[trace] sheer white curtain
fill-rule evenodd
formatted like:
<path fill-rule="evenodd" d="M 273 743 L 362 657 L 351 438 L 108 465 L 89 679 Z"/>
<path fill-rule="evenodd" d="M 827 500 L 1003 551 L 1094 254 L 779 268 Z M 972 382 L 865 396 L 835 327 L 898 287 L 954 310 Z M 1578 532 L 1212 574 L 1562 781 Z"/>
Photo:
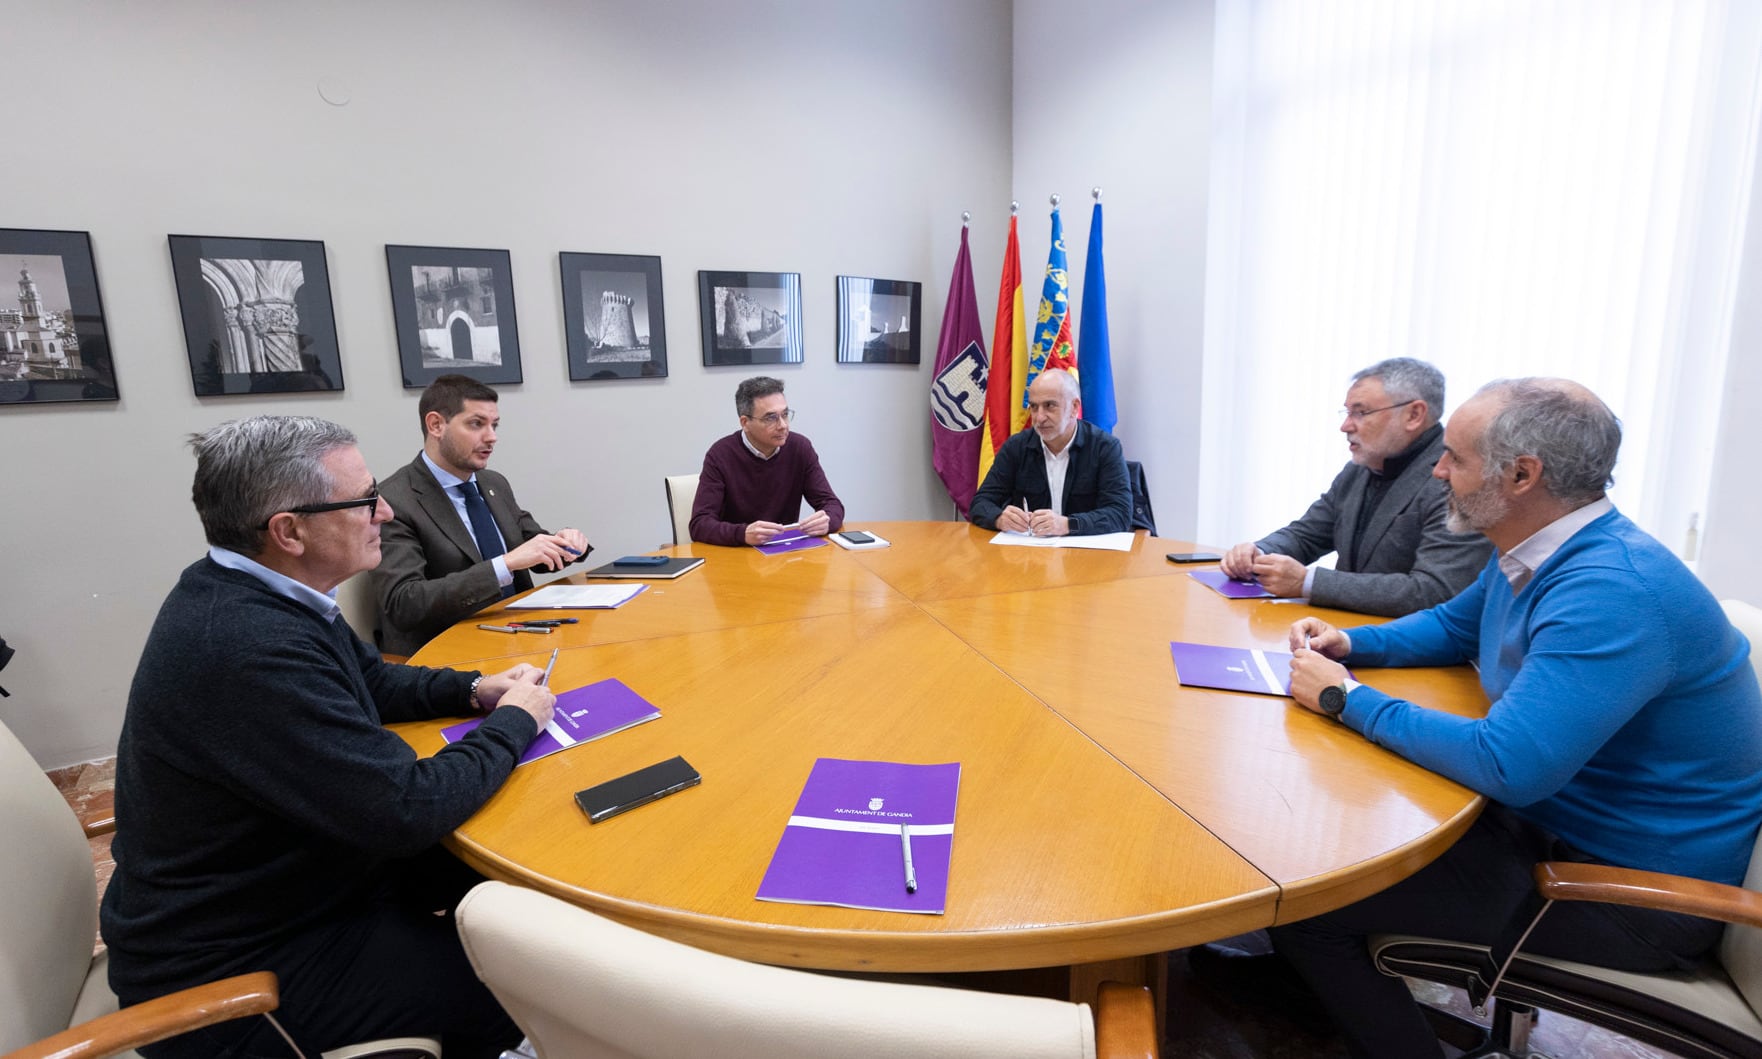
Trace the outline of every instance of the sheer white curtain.
<path fill-rule="evenodd" d="M 1591 386 L 1622 418 L 1626 434 L 1613 497 L 1623 510 L 1674 548 L 1681 545 L 1691 513 L 1704 511 L 1762 98 L 1762 2 L 1726 0 L 1218 0 L 1208 247 L 1199 538 L 1218 545 L 1256 538 L 1297 516 L 1347 459 L 1337 415 L 1351 371 L 1388 356 L 1415 355 L 1446 372 L 1451 409 L 1491 378 L 1542 374 L 1567 376 Z"/>

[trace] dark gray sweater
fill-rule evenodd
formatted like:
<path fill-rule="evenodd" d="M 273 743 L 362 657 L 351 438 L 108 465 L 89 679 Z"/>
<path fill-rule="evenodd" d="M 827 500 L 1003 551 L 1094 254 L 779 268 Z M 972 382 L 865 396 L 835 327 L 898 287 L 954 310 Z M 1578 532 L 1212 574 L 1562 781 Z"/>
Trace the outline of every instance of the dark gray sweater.
<path fill-rule="evenodd" d="M 515 707 L 498 709 L 470 735 L 423 760 L 382 723 L 464 714 L 473 673 L 386 664 L 339 617 L 331 623 L 250 576 L 203 559 L 187 568 L 159 611 L 134 676 L 118 751 L 115 803 L 118 827 L 113 847 L 117 867 L 101 907 L 101 931 L 109 948 L 111 985 L 128 1002 L 253 968 L 258 956 L 317 923 L 350 910 L 382 886 L 390 860 L 427 850 L 472 815 L 505 780 L 536 731 L 530 716 Z"/>

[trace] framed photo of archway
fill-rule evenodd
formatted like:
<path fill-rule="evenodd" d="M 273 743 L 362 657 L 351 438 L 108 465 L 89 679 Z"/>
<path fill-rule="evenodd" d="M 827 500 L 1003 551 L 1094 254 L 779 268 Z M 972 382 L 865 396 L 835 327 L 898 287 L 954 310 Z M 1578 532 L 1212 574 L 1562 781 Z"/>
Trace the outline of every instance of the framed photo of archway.
<path fill-rule="evenodd" d="M 0 228 L 0 405 L 119 400 L 119 394 L 88 232 Z"/>
<path fill-rule="evenodd" d="M 324 244 L 320 241 L 256 238 L 170 235 L 169 243 L 194 391 L 198 396 L 237 395 L 307 391 L 341 391 L 344 385 Z"/>
<path fill-rule="evenodd" d="M 509 251 L 499 250 L 386 245 L 395 326 L 404 388 L 421 389 L 442 374 L 462 373 L 488 384 L 520 383 L 522 374 Z"/>

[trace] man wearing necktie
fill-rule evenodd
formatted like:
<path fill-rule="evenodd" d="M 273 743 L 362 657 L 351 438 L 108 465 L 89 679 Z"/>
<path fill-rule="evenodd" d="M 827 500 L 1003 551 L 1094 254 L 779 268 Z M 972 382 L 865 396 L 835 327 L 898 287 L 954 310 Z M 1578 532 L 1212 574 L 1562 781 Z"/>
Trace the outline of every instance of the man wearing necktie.
<path fill-rule="evenodd" d="M 592 548 L 583 534 L 572 527 L 549 533 L 519 505 L 506 478 L 485 468 L 495 445 L 499 419 L 497 391 L 465 375 L 451 374 L 438 377 L 424 392 L 418 406 L 424 433 L 423 449 L 414 460 L 380 484 L 381 495 L 389 498 L 397 515 L 381 529 L 382 561 L 372 574 L 381 617 L 381 647 L 390 653 L 407 655 L 462 618 L 490 604 L 533 587 L 532 569 L 556 570 L 585 557 Z"/>

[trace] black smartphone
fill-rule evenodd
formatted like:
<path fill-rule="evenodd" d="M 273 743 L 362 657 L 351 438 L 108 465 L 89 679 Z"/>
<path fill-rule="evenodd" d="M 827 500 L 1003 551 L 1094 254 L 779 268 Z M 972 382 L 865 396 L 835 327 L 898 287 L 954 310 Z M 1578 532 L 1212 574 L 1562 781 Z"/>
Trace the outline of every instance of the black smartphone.
<path fill-rule="evenodd" d="M 1176 563 L 1200 563 L 1221 562 L 1222 554 L 1205 552 L 1195 552 L 1193 553 L 1168 553 L 1166 557 L 1169 561 Z"/>
<path fill-rule="evenodd" d="M 575 801 L 593 823 L 597 823 L 676 792 L 700 784 L 701 776 L 681 755 L 646 767 L 575 793 Z"/>
<path fill-rule="evenodd" d="M 863 544 L 872 543 L 874 540 L 873 536 L 865 532 L 859 531 L 842 531 L 840 535 L 846 542 L 853 544 Z"/>
<path fill-rule="evenodd" d="M 668 561 L 668 557 L 655 555 L 636 555 L 622 557 L 614 561 L 612 565 L 619 567 L 652 567 L 665 565 Z"/>

